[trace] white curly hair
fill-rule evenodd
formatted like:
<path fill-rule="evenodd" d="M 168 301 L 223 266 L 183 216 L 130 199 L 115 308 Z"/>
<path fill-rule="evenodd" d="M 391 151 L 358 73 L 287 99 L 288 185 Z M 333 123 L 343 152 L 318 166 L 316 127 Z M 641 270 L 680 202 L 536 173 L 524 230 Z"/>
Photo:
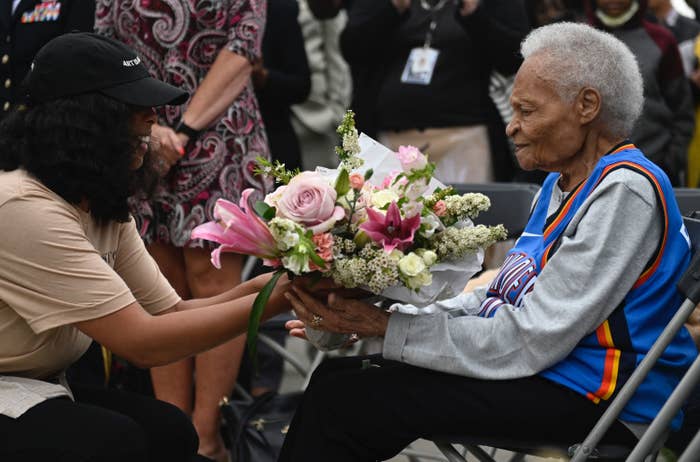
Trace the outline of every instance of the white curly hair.
<path fill-rule="evenodd" d="M 644 100 L 643 80 L 636 57 L 626 45 L 612 35 L 583 24 L 563 22 L 540 27 L 531 32 L 521 44 L 521 54 L 526 59 L 534 56 L 543 57 L 547 74 L 544 78 L 551 81 L 562 99 L 571 102 L 582 88 L 589 87 L 596 89 L 601 94 L 602 104 L 600 118 L 610 135 L 624 137 L 629 136 L 636 121 L 641 113 Z"/>

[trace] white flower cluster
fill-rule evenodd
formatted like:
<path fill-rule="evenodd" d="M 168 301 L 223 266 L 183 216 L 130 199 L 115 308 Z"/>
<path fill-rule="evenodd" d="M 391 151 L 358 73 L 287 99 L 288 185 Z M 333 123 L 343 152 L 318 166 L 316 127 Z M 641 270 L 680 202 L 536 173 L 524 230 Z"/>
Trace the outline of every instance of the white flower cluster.
<path fill-rule="evenodd" d="M 456 260 L 461 258 L 468 254 L 476 252 L 479 248 L 486 248 L 494 243 L 507 237 L 507 233 L 505 229 L 501 224 L 493 227 L 487 227 L 483 225 L 479 225 L 472 227 L 467 227 L 463 228 L 451 227 L 446 228 L 443 232 L 436 234 L 429 244 L 437 254 L 440 260 Z"/>
<path fill-rule="evenodd" d="M 357 169 L 364 164 L 364 160 L 358 156 L 361 150 L 359 143 L 359 138 L 357 130 L 353 126 L 353 128 L 344 133 L 342 137 L 342 150 L 344 151 L 345 155 L 341 162 L 340 168 L 341 167 L 345 168 L 349 173 Z"/>
<path fill-rule="evenodd" d="M 363 286 L 367 287 L 374 293 L 380 293 L 387 288 L 398 283 L 399 277 L 398 264 L 399 258 L 393 253 L 387 253 L 380 249 L 365 246 L 357 255 L 349 258 L 341 258 L 334 260 L 332 268 L 330 273 L 336 283 L 349 288 Z"/>
<path fill-rule="evenodd" d="M 463 195 L 450 195 L 445 197 L 444 200 L 447 211 L 447 215 L 451 216 L 459 220 L 466 218 L 474 218 L 481 212 L 488 210 L 491 204 L 488 197 L 479 193 L 468 193 Z"/>
<path fill-rule="evenodd" d="M 282 251 L 286 251 L 291 249 L 298 245 L 300 240 L 299 233 L 303 231 L 301 227 L 290 219 L 275 217 L 267 224 L 273 237 L 277 244 L 278 249 Z"/>
<path fill-rule="evenodd" d="M 355 241 L 337 236 L 334 239 L 332 248 L 334 259 L 343 258 L 343 256 L 350 255 L 354 253 L 356 249 Z"/>
<path fill-rule="evenodd" d="M 351 156 L 357 156 L 361 151 L 359 143 L 359 138 L 357 130 L 353 128 L 353 129 L 345 133 L 342 140 L 342 146 L 344 151 Z"/>

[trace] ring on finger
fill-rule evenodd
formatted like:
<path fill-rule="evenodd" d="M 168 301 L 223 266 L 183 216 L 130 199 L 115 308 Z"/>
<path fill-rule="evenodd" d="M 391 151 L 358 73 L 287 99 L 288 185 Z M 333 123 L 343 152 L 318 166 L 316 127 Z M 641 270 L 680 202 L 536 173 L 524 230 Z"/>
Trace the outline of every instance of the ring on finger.
<path fill-rule="evenodd" d="M 323 317 L 318 315 L 314 314 L 310 322 L 311 326 L 314 327 L 318 327 L 320 326 L 322 321 L 323 321 Z"/>

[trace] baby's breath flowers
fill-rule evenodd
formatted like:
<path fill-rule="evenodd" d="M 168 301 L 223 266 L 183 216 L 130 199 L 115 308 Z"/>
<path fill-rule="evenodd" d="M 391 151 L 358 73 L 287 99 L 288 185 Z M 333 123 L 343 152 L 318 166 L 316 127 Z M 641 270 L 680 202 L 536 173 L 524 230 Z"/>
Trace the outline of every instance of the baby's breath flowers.
<path fill-rule="evenodd" d="M 498 225 L 493 227 L 489 227 L 482 225 L 478 225 L 473 227 L 448 227 L 443 232 L 434 235 L 430 241 L 430 246 L 435 252 L 440 260 L 457 260 L 480 249 L 486 248 L 498 241 L 503 240 L 507 237 L 507 232 L 503 225 Z"/>

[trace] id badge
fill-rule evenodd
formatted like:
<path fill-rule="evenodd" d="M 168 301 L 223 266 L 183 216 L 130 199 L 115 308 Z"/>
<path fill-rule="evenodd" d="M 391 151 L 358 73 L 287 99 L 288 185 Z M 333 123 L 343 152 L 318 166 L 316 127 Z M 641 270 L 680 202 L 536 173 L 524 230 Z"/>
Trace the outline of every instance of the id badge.
<path fill-rule="evenodd" d="M 413 48 L 410 53 L 401 77 L 401 82 L 410 84 L 429 85 L 431 81 L 439 53 L 439 51 L 435 49 L 427 47 Z"/>

